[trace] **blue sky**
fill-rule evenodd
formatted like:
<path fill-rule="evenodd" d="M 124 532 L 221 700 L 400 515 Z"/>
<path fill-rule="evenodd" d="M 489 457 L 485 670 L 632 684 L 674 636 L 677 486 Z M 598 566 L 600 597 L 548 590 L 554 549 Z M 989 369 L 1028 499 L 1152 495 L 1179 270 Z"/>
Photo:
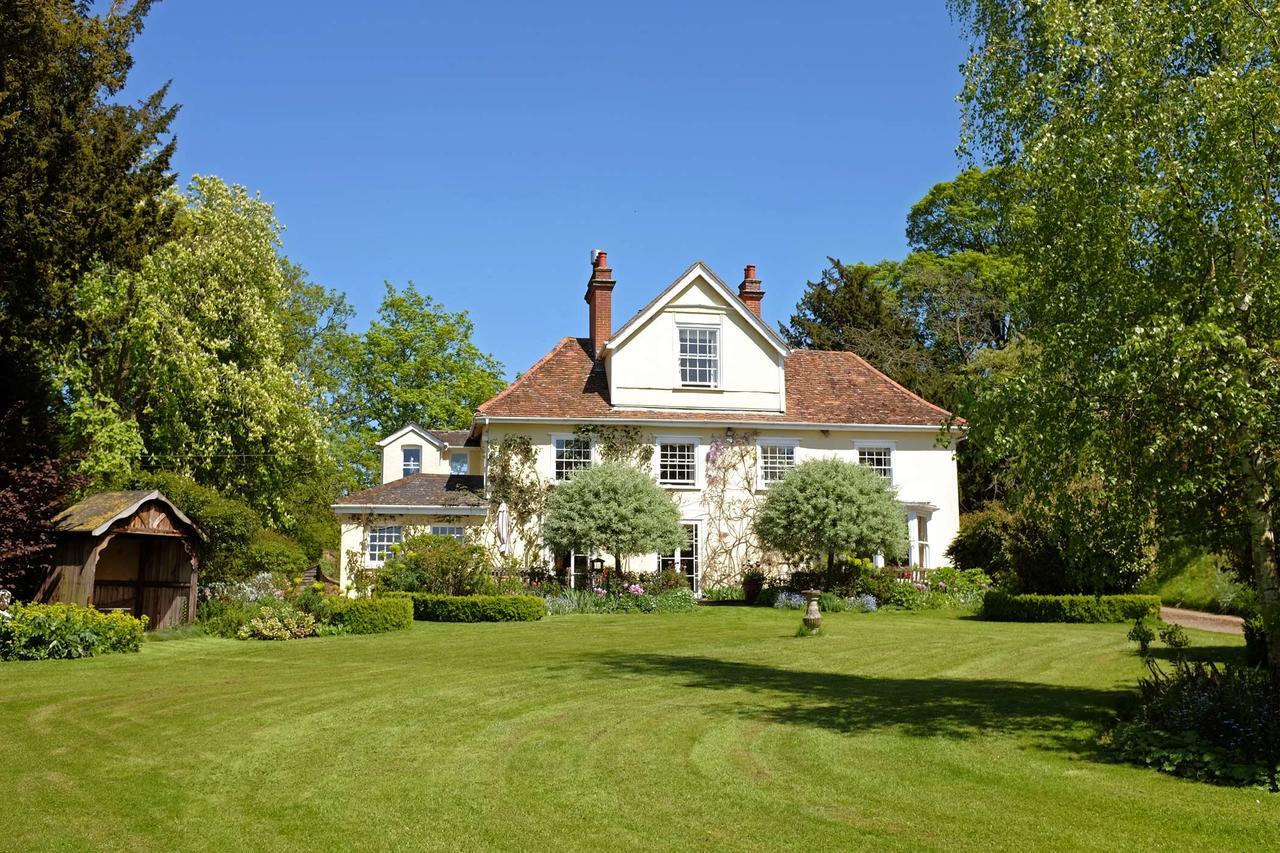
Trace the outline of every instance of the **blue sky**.
<path fill-rule="evenodd" d="M 476 342 L 502 360 L 510 375 L 525 369 L 562 336 L 586 334 L 584 293 L 590 248 L 608 249 L 616 277 L 615 326 L 623 321 L 699 257 L 735 285 L 746 263 L 755 262 L 765 286 L 764 314 L 771 323 L 788 318 L 807 278 L 816 278 L 829 254 L 851 262 L 903 255 L 905 214 L 933 183 L 955 176 L 962 41 L 942 2 L 862 3 L 495 3 L 171 2 L 157 4 L 138 43 L 130 91 L 137 94 L 171 78 L 173 99 L 184 105 L 176 125 L 180 180 L 200 172 L 245 185 L 274 203 L 285 230 L 285 253 L 319 281 L 345 292 L 367 324 L 381 299 L 383 283 L 413 281 L 452 310 L 468 310 L 477 324 Z"/>

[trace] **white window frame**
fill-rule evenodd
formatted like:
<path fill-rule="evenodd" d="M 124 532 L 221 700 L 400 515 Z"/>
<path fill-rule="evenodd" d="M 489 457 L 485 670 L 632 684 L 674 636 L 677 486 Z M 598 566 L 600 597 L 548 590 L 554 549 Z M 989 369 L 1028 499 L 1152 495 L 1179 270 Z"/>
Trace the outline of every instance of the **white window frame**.
<path fill-rule="evenodd" d="M 702 521 L 697 519 L 681 519 L 681 528 L 690 527 L 694 528 L 693 542 L 694 546 L 692 557 L 693 561 L 693 580 L 692 589 L 695 595 L 701 598 L 701 574 L 704 544 L 702 538 Z M 685 547 L 683 544 L 668 555 L 657 554 L 657 571 L 662 572 L 664 559 L 673 560 L 677 566 L 683 558 Z M 681 574 L 688 576 L 681 568 Z"/>
<path fill-rule="evenodd" d="M 372 565 L 382 565 L 394 546 L 403 542 L 403 525 L 385 525 L 376 527 L 370 527 L 367 533 L 365 550 L 366 562 Z M 375 544 L 381 547 L 375 555 L 374 548 Z M 378 534 L 379 541 L 375 543 L 375 534 Z M 386 541 L 382 541 L 385 533 Z M 388 531 L 394 531 L 393 535 Z"/>
<path fill-rule="evenodd" d="M 424 459 L 423 446 L 419 445 L 401 445 L 402 467 L 402 478 L 421 472 L 423 468 Z M 407 457 L 409 451 L 417 451 L 417 467 L 411 471 L 409 467 Z"/>
<path fill-rule="evenodd" d="M 702 470 L 700 441 L 697 437 L 685 436 L 663 435 L 655 437 L 654 452 L 653 457 L 654 461 L 653 474 L 659 485 L 675 489 L 697 489 L 702 487 Z M 694 474 L 692 481 L 666 481 L 662 479 L 662 445 L 692 445 Z"/>
<path fill-rule="evenodd" d="M 855 457 L 855 464 L 864 465 L 862 454 L 863 449 L 869 450 L 873 449 L 878 450 L 887 449 L 889 453 L 889 475 L 885 480 L 891 485 L 896 484 L 896 470 L 897 466 L 896 451 L 896 442 L 892 441 L 867 439 L 854 441 Z M 872 467 L 878 474 L 881 469 Z"/>
<path fill-rule="evenodd" d="M 554 483 L 566 483 L 570 478 L 561 478 L 557 476 L 557 456 L 558 448 L 557 443 L 561 441 L 585 441 L 588 446 L 588 454 L 587 467 L 594 466 L 597 462 L 597 450 L 595 442 L 572 433 L 552 433 L 550 447 L 550 481 Z"/>
<path fill-rule="evenodd" d="M 466 531 L 466 526 L 457 524 L 432 524 L 430 527 L 430 534 L 436 536 L 450 536 L 460 541 L 465 541 Z"/>
<path fill-rule="evenodd" d="M 909 546 L 908 563 L 911 567 L 927 570 L 933 568 L 932 552 L 929 543 L 929 523 L 932 519 L 932 513 L 922 512 L 918 510 L 911 509 L 906 511 Z M 921 539 L 919 535 L 921 523 L 923 523 L 925 536 Z"/>
<path fill-rule="evenodd" d="M 775 480 L 770 481 L 765 479 L 764 455 L 763 448 L 768 447 L 783 447 L 792 449 L 792 468 L 799 463 L 799 447 L 800 443 L 798 439 L 774 438 L 758 438 L 756 442 L 757 447 L 756 454 L 757 471 L 756 475 L 757 489 L 767 489 Z"/>
<path fill-rule="evenodd" d="M 451 475 L 466 475 L 470 473 L 470 454 L 466 451 L 451 451 L 449 458 L 449 471 Z M 461 471 L 455 470 L 455 460 L 462 459 Z"/>
<path fill-rule="evenodd" d="M 704 390 L 719 390 L 722 383 L 724 360 L 723 343 L 724 339 L 719 322 L 695 322 L 677 321 L 674 338 L 675 360 L 675 387 L 679 389 Z M 684 379 L 683 356 L 681 352 L 681 335 L 682 331 L 700 331 L 713 332 L 715 337 L 715 349 L 714 380 L 710 383 L 687 383 Z"/>

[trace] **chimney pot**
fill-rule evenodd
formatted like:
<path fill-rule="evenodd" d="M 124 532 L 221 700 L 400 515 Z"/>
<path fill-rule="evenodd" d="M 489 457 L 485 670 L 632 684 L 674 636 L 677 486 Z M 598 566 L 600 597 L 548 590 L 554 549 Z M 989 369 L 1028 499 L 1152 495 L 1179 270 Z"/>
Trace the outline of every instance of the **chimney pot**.
<path fill-rule="evenodd" d="M 749 264 L 745 266 L 744 273 L 744 279 L 748 280 L 752 280 L 756 278 L 756 266 L 753 264 Z"/>

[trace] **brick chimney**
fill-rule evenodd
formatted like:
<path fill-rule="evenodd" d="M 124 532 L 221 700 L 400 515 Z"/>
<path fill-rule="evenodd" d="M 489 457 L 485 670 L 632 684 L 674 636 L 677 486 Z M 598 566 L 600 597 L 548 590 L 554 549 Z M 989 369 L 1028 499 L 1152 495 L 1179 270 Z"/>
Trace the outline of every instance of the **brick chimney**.
<path fill-rule="evenodd" d="M 607 252 L 599 250 L 594 254 L 592 261 L 592 273 L 587 285 L 585 300 L 589 307 L 589 328 L 590 350 L 593 357 L 598 358 L 605 344 L 611 336 L 611 293 L 616 283 L 612 277 L 612 270 L 608 266 Z"/>
<path fill-rule="evenodd" d="M 744 269 L 744 279 L 739 286 L 738 295 L 752 313 L 759 318 L 761 317 L 761 303 L 765 292 L 761 288 L 761 280 L 756 277 L 756 265 L 748 264 Z"/>

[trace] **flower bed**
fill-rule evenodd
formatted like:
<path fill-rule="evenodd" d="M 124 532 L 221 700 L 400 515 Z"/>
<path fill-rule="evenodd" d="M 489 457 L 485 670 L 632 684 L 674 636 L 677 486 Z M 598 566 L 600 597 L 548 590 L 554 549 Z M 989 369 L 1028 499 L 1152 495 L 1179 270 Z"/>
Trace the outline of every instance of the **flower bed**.
<path fill-rule="evenodd" d="M 565 590 L 546 596 L 547 612 L 553 615 L 577 613 L 592 613 L 596 614 L 617 613 L 690 612 L 696 608 L 696 599 L 691 590 L 686 587 L 650 594 L 640 585 L 633 583 L 614 596 L 601 587 L 590 590 Z"/>

